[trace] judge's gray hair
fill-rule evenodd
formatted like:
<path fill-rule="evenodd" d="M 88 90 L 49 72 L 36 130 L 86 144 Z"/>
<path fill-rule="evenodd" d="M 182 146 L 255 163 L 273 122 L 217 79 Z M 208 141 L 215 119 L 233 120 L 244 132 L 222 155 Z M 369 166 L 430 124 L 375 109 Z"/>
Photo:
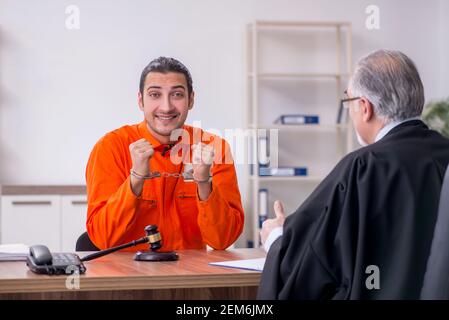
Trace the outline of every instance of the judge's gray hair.
<path fill-rule="evenodd" d="M 358 62 L 353 76 L 350 81 L 349 86 L 353 96 L 362 96 L 369 100 L 373 106 L 375 114 L 389 121 L 398 121 L 403 120 L 421 115 L 425 101 L 423 85 L 416 67 L 412 60 L 404 54 L 398 51 L 380 50 L 372 53 L 363 58 Z"/>

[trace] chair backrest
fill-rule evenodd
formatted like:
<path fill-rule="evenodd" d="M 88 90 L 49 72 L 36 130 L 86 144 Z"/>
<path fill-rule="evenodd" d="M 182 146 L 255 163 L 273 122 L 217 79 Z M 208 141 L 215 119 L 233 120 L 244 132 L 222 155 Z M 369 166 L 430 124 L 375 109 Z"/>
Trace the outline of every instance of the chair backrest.
<path fill-rule="evenodd" d="M 423 285 L 421 292 L 421 299 L 427 300 L 431 299 L 436 300 L 449 299 L 449 166 L 447 167 L 440 195 L 439 210 L 432 243 L 431 248 L 430 255 L 427 262 L 427 266 L 424 278 Z"/>
<path fill-rule="evenodd" d="M 88 233 L 86 232 L 84 232 L 78 239 L 76 243 L 76 251 L 99 251 L 100 249 L 96 247 L 90 239 Z"/>

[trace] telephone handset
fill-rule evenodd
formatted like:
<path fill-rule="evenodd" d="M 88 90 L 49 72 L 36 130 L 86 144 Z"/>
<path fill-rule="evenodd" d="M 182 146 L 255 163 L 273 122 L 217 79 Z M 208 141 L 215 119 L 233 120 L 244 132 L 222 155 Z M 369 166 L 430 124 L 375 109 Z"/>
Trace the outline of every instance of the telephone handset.
<path fill-rule="evenodd" d="M 85 273 L 86 269 L 78 255 L 71 253 L 56 253 L 52 254 L 46 246 L 42 245 L 35 245 L 30 247 L 30 254 L 27 258 L 27 265 L 33 272 L 43 274 L 60 274 Z"/>

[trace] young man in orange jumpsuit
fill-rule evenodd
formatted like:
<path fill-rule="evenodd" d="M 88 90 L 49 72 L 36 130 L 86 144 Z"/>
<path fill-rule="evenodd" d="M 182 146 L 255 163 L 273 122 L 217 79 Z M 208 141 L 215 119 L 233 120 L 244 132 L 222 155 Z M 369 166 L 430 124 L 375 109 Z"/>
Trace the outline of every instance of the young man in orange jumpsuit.
<path fill-rule="evenodd" d="M 97 142 L 92 151 L 86 169 L 86 175 L 88 199 L 87 230 L 90 238 L 97 247 L 102 249 L 132 241 L 145 235 L 144 227 L 151 224 L 156 224 L 162 237 L 164 251 L 182 249 L 199 249 L 208 246 L 217 249 L 225 249 L 237 239 L 243 230 L 244 216 L 234 166 L 228 144 L 220 138 L 183 124 L 194 103 L 194 95 L 191 76 L 186 67 L 176 59 L 161 57 L 152 61 L 142 72 L 138 97 L 139 108 L 143 111 L 145 119 L 141 123 L 122 127 L 106 134 Z M 186 181 L 178 175 L 184 173 L 186 158 L 192 163 L 193 181 Z M 129 250 L 148 250 L 148 245 L 140 245 Z M 151 178 L 154 172 L 161 172 L 161 177 Z"/>

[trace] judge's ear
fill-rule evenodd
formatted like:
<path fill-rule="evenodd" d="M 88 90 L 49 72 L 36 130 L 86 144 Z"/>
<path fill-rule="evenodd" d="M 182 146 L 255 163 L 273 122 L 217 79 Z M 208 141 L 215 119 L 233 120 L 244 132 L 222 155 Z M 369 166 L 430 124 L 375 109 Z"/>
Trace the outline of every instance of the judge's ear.
<path fill-rule="evenodd" d="M 369 100 L 364 97 L 363 97 L 359 100 L 359 104 L 361 115 L 362 115 L 362 119 L 364 122 L 368 122 L 373 118 L 374 112 L 374 108 L 372 104 Z"/>
<path fill-rule="evenodd" d="M 140 91 L 138 93 L 138 102 L 139 108 L 142 112 L 144 110 L 143 103 L 143 97 Z"/>
<path fill-rule="evenodd" d="M 194 91 L 192 91 L 189 98 L 189 108 L 187 109 L 191 110 L 193 108 L 194 102 L 194 98 L 195 94 Z"/>

